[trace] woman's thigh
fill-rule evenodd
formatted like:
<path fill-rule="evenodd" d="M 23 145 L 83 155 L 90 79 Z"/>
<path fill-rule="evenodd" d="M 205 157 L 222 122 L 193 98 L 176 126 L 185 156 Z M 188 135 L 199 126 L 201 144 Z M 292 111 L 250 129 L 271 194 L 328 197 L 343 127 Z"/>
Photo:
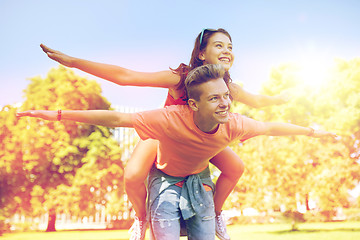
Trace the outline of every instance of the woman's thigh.
<path fill-rule="evenodd" d="M 244 170 L 244 164 L 240 157 L 229 147 L 227 147 L 211 159 L 210 162 L 214 165 L 224 174 L 229 176 L 230 177 L 238 178 L 238 174 L 239 175 L 241 176 Z"/>
<path fill-rule="evenodd" d="M 136 146 L 131 156 L 126 165 L 125 170 L 125 181 L 129 182 L 144 182 L 156 158 L 158 142 L 157 140 L 149 139 L 144 141 L 140 141 Z"/>

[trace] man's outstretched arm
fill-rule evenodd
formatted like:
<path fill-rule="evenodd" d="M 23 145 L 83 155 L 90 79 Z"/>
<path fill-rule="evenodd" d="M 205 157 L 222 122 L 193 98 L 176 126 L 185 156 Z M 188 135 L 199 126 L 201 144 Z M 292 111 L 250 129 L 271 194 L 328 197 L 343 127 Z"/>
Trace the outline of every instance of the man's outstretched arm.
<path fill-rule="evenodd" d="M 323 137 L 332 137 L 334 138 L 338 136 L 334 133 L 329 132 L 320 130 L 315 130 L 309 127 L 304 127 L 292 124 L 286 123 L 280 123 L 264 122 L 264 131 L 265 129 L 264 135 L 273 136 L 284 136 L 299 135 L 303 135 L 320 138 Z"/>
<path fill-rule="evenodd" d="M 133 127 L 133 119 L 134 113 L 123 113 L 114 111 L 104 110 L 67 110 L 63 111 L 59 110 L 58 111 L 36 110 L 27 110 L 29 111 L 20 112 L 15 115 L 18 117 L 24 117 L 26 116 L 40 118 L 51 121 L 64 120 L 68 120 L 77 122 L 81 122 L 95 125 L 99 125 L 109 127 Z"/>

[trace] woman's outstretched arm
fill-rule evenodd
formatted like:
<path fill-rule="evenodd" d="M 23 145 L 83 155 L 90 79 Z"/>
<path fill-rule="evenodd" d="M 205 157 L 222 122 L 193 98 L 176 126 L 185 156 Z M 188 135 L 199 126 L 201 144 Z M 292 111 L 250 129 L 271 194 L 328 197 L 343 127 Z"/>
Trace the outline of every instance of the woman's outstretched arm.
<path fill-rule="evenodd" d="M 36 110 L 27 110 L 29 111 L 20 112 L 15 115 L 18 117 L 26 117 L 24 116 L 39 118 L 52 121 L 63 120 L 68 120 L 77 122 L 81 122 L 95 125 L 99 125 L 109 127 L 133 127 L 133 119 L 134 113 L 123 113 L 114 111 L 104 110 L 68 110 L 64 111 L 58 110 L 59 111 Z"/>
<path fill-rule="evenodd" d="M 59 51 L 51 49 L 43 44 L 39 45 L 49 58 L 67 67 L 76 68 L 85 72 L 101 78 L 112 82 L 119 85 L 128 86 L 160 87 L 163 88 L 175 88 L 179 81 L 180 81 L 180 77 L 176 74 L 169 70 L 165 71 L 153 72 L 139 72 L 131 70 L 114 65 L 94 62 L 83 59 L 73 57 L 65 54 Z"/>
<path fill-rule="evenodd" d="M 238 84 L 234 83 L 230 83 L 229 86 L 230 91 L 232 96 L 235 101 L 241 102 L 251 107 L 258 108 L 264 107 L 266 106 L 283 104 L 287 102 L 288 100 L 286 95 L 269 96 L 263 95 L 253 94 L 246 91 L 240 86 Z"/>

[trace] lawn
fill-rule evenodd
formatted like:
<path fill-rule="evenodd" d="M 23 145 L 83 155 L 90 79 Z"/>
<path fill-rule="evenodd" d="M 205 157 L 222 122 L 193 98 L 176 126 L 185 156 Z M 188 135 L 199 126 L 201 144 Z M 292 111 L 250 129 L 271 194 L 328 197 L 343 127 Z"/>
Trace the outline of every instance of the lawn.
<path fill-rule="evenodd" d="M 360 240 L 360 222 L 340 222 L 338 223 L 304 223 L 299 225 L 299 230 L 294 232 L 289 231 L 291 225 L 283 224 L 246 225 L 238 225 L 228 226 L 228 231 L 232 240 L 304 240 Z M 127 230 L 112 230 L 108 231 L 102 230 L 97 230 L 95 231 L 60 231 L 52 233 L 39 232 L 17 233 L 4 234 L 2 237 L 3 240 L 60 240 L 126 240 L 130 238 Z M 180 239 L 186 239 L 184 236 Z"/>

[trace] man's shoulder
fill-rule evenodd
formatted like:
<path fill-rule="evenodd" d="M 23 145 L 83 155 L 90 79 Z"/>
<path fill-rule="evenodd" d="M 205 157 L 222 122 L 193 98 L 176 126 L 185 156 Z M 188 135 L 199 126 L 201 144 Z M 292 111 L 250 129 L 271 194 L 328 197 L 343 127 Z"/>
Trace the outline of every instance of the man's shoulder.
<path fill-rule="evenodd" d="M 170 105 L 165 107 L 165 111 L 169 113 L 180 114 L 186 114 L 191 112 L 192 111 L 188 105 Z"/>
<path fill-rule="evenodd" d="M 137 118 L 142 118 L 147 119 L 152 118 L 157 119 L 166 118 L 164 119 L 170 118 L 176 116 L 189 116 L 192 110 L 186 105 L 172 105 L 170 106 L 166 106 L 166 107 L 153 110 L 149 110 L 141 112 L 136 113 L 135 116 Z"/>
<path fill-rule="evenodd" d="M 253 124 L 257 122 L 257 121 L 253 119 L 243 115 L 239 113 L 229 113 L 229 122 L 228 120 L 229 125 L 231 128 L 236 127 L 252 127 Z"/>
<path fill-rule="evenodd" d="M 229 122 L 236 122 L 240 120 L 240 121 L 246 116 L 241 115 L 240 113 L 236 113 L 230 112 L 229 115 Z"/>

